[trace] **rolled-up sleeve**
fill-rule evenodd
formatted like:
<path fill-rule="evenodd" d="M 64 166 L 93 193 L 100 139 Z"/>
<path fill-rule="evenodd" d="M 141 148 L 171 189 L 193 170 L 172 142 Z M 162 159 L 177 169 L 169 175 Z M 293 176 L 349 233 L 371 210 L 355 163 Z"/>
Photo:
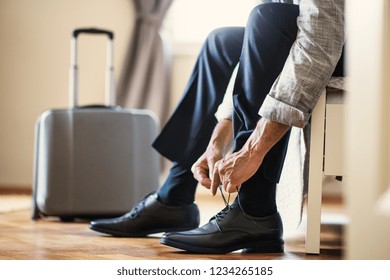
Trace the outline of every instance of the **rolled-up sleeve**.
<path fill-rule="evenodd" d="M 302 0 L 300 4 L 300 14 L 297 19 L 298 31 L 296 40 L 292 46 L 288 57 L 281 73 L 274 83 L 269 93 L 263 103 L 259 111 L 260 116 L 274 121 L 292 126 L 300 127 L 304 127 L 307 123 L 322 91 L 328 82 L 340 58 L 345 40 L 344 27 L 344 0 Z"/>

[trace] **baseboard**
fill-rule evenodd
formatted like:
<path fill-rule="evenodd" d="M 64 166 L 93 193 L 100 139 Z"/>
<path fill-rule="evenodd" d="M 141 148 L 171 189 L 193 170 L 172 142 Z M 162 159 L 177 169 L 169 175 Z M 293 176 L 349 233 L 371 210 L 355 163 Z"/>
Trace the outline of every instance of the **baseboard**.
<path fill-rule="evenodd" d="M 32 193 L 32 189 L 31 185 L 0 185 L 0 195 L 18 194 L 23 195 L 31 195 Z"/>

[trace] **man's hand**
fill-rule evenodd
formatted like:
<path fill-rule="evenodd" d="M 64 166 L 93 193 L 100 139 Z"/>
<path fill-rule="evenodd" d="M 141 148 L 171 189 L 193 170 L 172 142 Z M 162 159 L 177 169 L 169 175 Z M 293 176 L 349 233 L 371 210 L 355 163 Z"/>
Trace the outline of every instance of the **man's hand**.
<path fill-rule="evenodd" d="M 211 188 L 212 193 L 214 194 L 221 183 L 226 192 L 236 192 L 241 185 L 243 183 L 253 176 L 260 166 L 265 156 L 268 152 L 280 139 L 288 130 L 290 127 L 286 125 L 261 118 L 258 123 L 255 129 L 245 144 L 242 149 L 222 159 L 216 163 L 212 173 Z"/>
<path fill-rule="evenodd" d="M 256 172 L 260 166 L 263 159 L 263 155 L 252 151 L 245 145 L 242 149 L 222 159 L 218 162 L 216 164 L 212 174 L 211 189 L 212 193 L 215 194 L 219 185 L 223 185 L 224 190 L 230 193 L 236 192 L 240 188 L 241 184 L 251 178 Z"/>
<path fill-rule="evenodd" d="M 213 174 L 214 170 L 213 170 L 215 163 L 222 159 L 222 153 L 219 151 L 215 149 L 207 149 L 205 153 L 194 163 L 191 169 L 192 173 L 194 174 L 194 178 L 203 186 L 207 188 L 210 188 L 211 184 L 210 174 Z"/>
<path fill-rule="evenodd" d="M 222 159 L 225 154 L 231 149 L 232 137 L 233 139 L 232 130 L 232 121 L 227 119 L 220 121 L 217 125 L 214 130 L 208 146 L 205 152 L 193 165 L 191 169 L 195 179 L 203 186 L 207 188 L 211 188 L 211 175 L 214 171 L 214 167 L 217 162 Z M 216 190 L 213 194 L 215 195 Z"/>

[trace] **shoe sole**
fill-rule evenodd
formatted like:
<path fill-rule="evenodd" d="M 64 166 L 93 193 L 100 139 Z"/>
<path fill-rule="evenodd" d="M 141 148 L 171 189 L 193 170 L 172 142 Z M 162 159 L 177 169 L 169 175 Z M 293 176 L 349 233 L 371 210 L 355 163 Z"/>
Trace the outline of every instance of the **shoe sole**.
<path fill-rule="evenodd" d="M 255 241 L 243 243 L 244 244 L 237 244 L 230 246 L 222 248 L 199 247 L 170 240 L 163 236 L 160 240 L 161 244 L 173 247 L 179 249 L 187 251 L 191 253 L 204 254 L 224 254 L 243 249 L 242 250 L 242 253 L 284 253 L 284 240 L 276 240 L 255 242 Z"/>
<path fill-rule="evenodd" d="M 169 228 L 165 228 L 146 231 L 142 231 L 130 233 L 126 232 L 114 231 L 107 229 L 96 227 L 95 228 L 92 224 L 88 227 L 92 230 L 102 233 L 110 235 L 114 237 L 146 237 L 147 235 L 159 233 L 169 232 L 184 231 L 191 230 L 197 228 L 197 226 L 195 227 L 187 227 Z"/>

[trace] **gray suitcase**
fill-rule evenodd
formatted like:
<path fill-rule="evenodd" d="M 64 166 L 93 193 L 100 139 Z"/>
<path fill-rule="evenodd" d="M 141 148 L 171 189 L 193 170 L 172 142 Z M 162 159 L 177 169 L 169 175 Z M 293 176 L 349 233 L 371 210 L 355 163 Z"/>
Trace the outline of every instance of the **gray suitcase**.
<path fill-rule="evenodd" d="M 76 29 L 72 37 L 72 49 L 70 87 L 71 108 L 44 111 L 37 120 L 36 127 L 35 152 L 32 219 L 38 219 L 44 216 L 56 216 L 64 220 L 72 220 L 76 218 L 92 218 L 117 216 L 129 211 L 137 200 L 159 187 L 160 158 L 158 154 L 151 146 L 157 132 L 157 120 L 150 111 L 138 109 L 123 109 L 117 106 L 112 106 L 114 94 L 112 58 L 112 46 L 113 36 L 112 32 L 98 29 Z M 108 35 L 108 65 L 106 81 L 106 106 L 77 107 L 77 38 L 80 33 L 103 34 Z"/>

